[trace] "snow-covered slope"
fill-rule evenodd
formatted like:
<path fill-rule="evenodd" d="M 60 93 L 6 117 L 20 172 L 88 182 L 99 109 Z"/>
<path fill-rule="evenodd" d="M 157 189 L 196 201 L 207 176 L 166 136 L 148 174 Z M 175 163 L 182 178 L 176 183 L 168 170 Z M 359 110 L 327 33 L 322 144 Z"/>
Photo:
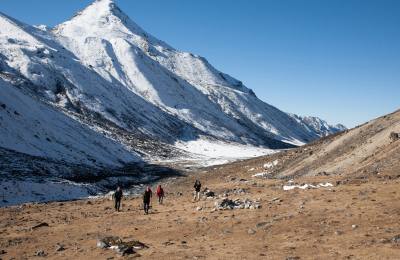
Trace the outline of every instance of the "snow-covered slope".
<path fill-rule="evenodd" d="M 115 4 L 112 0 L 98 0 L 66 22 L 56 27 L 53 31 L 60 43 L 77 56 L 88 68 L 92 68 L 108 82 L 117 82 L 149 102 L 209 135 L 225 140 L 237 142 L 271 146 L 275 148 L 279 147 L 279 143 L 273 143 L 271 139 L 298 144 L 304 143 L 317 137 L 308 131 L 303 125 L 299 124 L 284 112 L 259 100 L 250 89 L 246 88 L 241 82 L 215 69 L 204 58 L 188 53 L 178 51 L 147 33 L 127 17 Z"/>
<path fill-rule="evenodd" d="M 265 148 L 286 148 L 294 144 L 300 145 L 325 135 L 325 128 L 313 127 L 258 99 L 254 93 L 239 81 L 217 70 L 203 58 L 189 53 L 179 51 L 150 35 L 133 22 L 110 0 L 98 0 L 66 22 L 51 30 L 44 26 L 32 27 L 0 13 L 0 72 L 2 101 L 7 107 L 24 113 L 26 119 L 18 121 L 17 115 L 8 111 L 1 119 L 3 125 L 0 146 L 24 153 L 88 164 L 116 166 L 128 161 L 135 161 L 140 157 L 147 160 L 157 154 L 156 160 L 185 154 L 182 150 L 197 153 L 192 144 L 217 142 L 223 143 L 261 146 Z M 48 135 L 51 142 L 35 137 L 40 132 L 46 140 Z"/>
<path fill-rule="evenodd" d="M 56 110 L 25 94 L 21 90 L 17 89 L 1 79 L 0 80 L 0 147 L 21 151 L 27 154 L 49 158 L 72 163 L 91 165 L 99 165 L 117 167 L 133 161 L 139 161 L 140 158 L 121 144 L 105 137 Z"/>
<path fill-rule="evenodd" d="M 21 23 L 0 13 L 0 54 L 3 60 L 2 71 L 9 71 L 16 78 L 23 78 L 31 83 L 29 87 L 35 94 L 58 106 L 74 112 L 83 113 L 91 113 L 126 129 L 138 131 L 153 135 L 167 140 L 182 136 L 189 135 L 196 132 L 178 119 L 165 112 L 148 102 L 117 82 L 108 82 L 91 69 L 83 66 L 76 56 L 54 41 L 52 34 Z"/>
<path fill-rule="evenodd" d="M 344 125 L 341 124 L 333 125 L 328 124 L 326 121 L 321 119 L 317 117 L 309 116 L 299 116 L 295 114 L 288 114 L 292 117 L 299 123 L 303 125 L 306 128 L 312 133 L 320 137 L 324 137 L 335 133 L 341 132 L 347 129 Z"/>

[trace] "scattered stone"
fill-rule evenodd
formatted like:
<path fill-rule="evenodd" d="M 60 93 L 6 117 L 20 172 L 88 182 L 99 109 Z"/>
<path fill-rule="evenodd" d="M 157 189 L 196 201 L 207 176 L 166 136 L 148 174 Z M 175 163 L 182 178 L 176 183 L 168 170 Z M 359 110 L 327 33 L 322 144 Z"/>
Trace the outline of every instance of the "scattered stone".
<path fill-rule="evenodd" d="M 55 251 L 58 252 L 66 250 L 65 249 L 64 245 L 60 244 L 57 244 L 56 247 Z"/>
<path fill-rule="evenodd" d="M 386 244 L 391 242 L 391 240 L 383 238 L 378 240 L 380 241 L 378 242 L 385 244 Z"/>
<path fill-rule="evenodd" d="M 400 244 L 400 234 L 395 236 L 391 239 L 392 244 L 393 243 L 399 244 L 398 243 Z"/>
<path fill-rule="evenodd" d="M 8 253 L 4 250 L 0 250 L 0 255 L 1 255 Z"/>
<path fill-rule="evenodd" d="M 38 250 L 35 254 L 35 256 L 42 257 L 44 257 L 48 255 L 43 251 L 45 250 Z"/>
<path fill-rule="evenodd" d="M 225 197 L 227 197 L 231 195 L 243 195 L 248 193 L 248 189 L 239 188 L 235 188 L 233 189 L 229 189 L 225 191 L 224 192 L 222 196 Z"/>
<path fill-rule="evenodd" d="M 278 197 L 276 197 L 272 199 L 271 202 L 282 202 L 282 200 Z"/>
<path fill-rule="evenodd" d="M 109 247 L 112 249 L 118 254 L 122 256 L 128 255 L 136 253 L 133 249 L 133 248 L 123 244 L 119 244 L 119 245 Z"/>
<path fill-rule="evenodd" d="M 221 232 L 224 234 L 230 234 L 233 232 L 229 229 L 225 229 Z"/>
<path fill-rule="evenodd" d="M 256 228 L 262 228 L 268 225 L 270 223 L 268 222 L 261 222 L 256 224 Z"/>
<path fill-rule="evenodd" d="M 33 230 L 43 227 L 49 227 L 49 224 L 45 222 L 43 222 L 41 223 L 31 227 L 31 230 Z"/>
<path fill-rule="evenodd" d="M 355 229 L 358 228 L 358 225 L 353 224 L 351 227 L 353 228 L 351 229 Z"/>
<path fill-rule="evenodd" d="M 136 240 L 131 240 L 133 241 L 124 242 L 125 244 L 130 246 L 137 250 L 146 249 L 148 248 L 148 246 L 141 242 Z"/>
<path fill-rule="evenodd" d="M 207 198 L 212 198 L 216 196 L 215 192 L 214 192 L 207 188 L 206 187 L 203 191 L 203 195 Z"/>
<path fill-rule="evenodd" d="M 342 231 L 338 230 L 336 232 L 335 230 L 335 235 L 341 235 L 344 233 Z"/>
<path fill-rule="evenodd" d="M 215 202 L 215 209 L 218 210 L 223 210 L 242 209 L 257 209 L 261 208 L 260 202 L 258 201 L 252 201 L 248 199 L 243 200 L 239 199 L 232 200 L 227 198 L 226 198 L 221 201 L 217 202 Z"/>
<path fill-rule="evenodd" d="M 161 243 L 165 246 L 169 246 L 174 244 L 174 243 L 170 241 L 165 241 L 167 242 Z"/>
<path fill-rule="evenodd" d="M 251 229 L 248 229 L 247 233 L 251 235 L 255 234 L 257 232 L 255 230 L 250 228 Z"/>
<path fill-rule="evenodd" d="M 201 211 L 203 208 L 200 206 L 199 205 L 196 209 L 197 211 Z"/>
<path fill-rule="evenodd" d="M 104 249 L 108 247 L 109 247 L 106 243 L 101 240 L 98 240 L 97 243 L 97 247 L 100 248 Z"/>
<path fill-rule="evenodd" d="M 97 247 L 105 249 L 106 248 L 112 249 L 112 250 L 116 251 L 116 253 L 122 256 L 134 254 L 137 254 L 134 249 L 142 249 L 147 248 L 149 247 L 139 241 L 134 240 L 125 242 L 121 240 L 122 239 L 116 236 L 110 236 L 98 240 L 97 243 Z"/>

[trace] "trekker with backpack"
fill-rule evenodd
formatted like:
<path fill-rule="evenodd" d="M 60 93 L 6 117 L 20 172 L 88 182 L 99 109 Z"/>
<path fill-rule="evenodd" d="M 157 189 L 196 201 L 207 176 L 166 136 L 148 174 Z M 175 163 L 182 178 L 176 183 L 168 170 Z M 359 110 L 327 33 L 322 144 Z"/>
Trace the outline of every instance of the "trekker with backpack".
<path fill-rule="evenodd" d="M 196 180 L 194 186 L 195 191 L 194 196 L 194 197 L 195 202 L 196 200 L 200 200 L 200 196 L 201 184 L 199 180 Z"/>
<path fill-rule="evenodd" d="M 145 191 L 143 195 L 143 199 L 144 209 L 145 214 L 149 214 L 148 213 L 150 206 L 152 195 L 152 191 L 150 187 L 151 186 L 148 186 Z"/>
<path fill-rule="evenodd" d="M 114 206 L 116 211 L 119 212 L 120 210 L 121 202 L 123 195 L 123 193 L 121 187 L 118 186 L 116 191 L 115 191 L 113 195 L 114 201 L 115 206 L 114 204 Z"/>
<path fill-rule="evenodd" d="M 163 203 L 164 193 L 164 189 L 160 186 L 162 185 L 158 185 L 157 189 L 156 194 L 157 195 L 159 204 L 162 204 Z"/>

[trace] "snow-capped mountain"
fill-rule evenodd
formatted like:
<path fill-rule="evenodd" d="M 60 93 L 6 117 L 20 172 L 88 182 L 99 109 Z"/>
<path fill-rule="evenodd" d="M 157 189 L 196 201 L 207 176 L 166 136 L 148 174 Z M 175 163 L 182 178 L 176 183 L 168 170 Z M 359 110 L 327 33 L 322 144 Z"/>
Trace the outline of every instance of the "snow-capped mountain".
<path fill-rule="evenodd" d="M 70 20 L 50 29 L 45 26 L 30 26 L 0 13 L 0 101 L 8 109 L 0 109 L 0 121 L 1 127 L 0 146 L 18 152 L 96 166 L 120 166 L 127 162 L 153 158 L 167 158 L 176 155 L 183 155 L 196 140 L 225 143 L 261 146 L 267 148 L 285 148 L 306 143 L 326 134 L 326 129 L 322 127 L 311 127 L 309 123 L 292 116 L 258 99 L 255 94 L 238 80 L 217 70 L 202 57 L 177 50 L 147 33 L 122 12 L 112 0 L 97 0 Z"/>
<path fill-rule="evenodd" d="M 132 21 L 110 0 L 97 0 L 70 20 L 53 28 L 27 25 L 0 12 L 0 190 L 18 185 L 22 193 L 14 194 L 10 193 L 9 200 L 0 201 L 0 206 L 27 201 L 40 201 L 76 198 L 100 192 L 121 182 L 127 185 L 153 180 L 169 174 L 177 174 L 175 170 L 168 167 L 168 163 L 180 164 L 186 168 L 192 165 L 210 165 L 235 159 L 267 154 L 277 149 L 300 145 L 334 132 L 342 130 L 342 126 L 332 127 L 320 119 L 295 116 L 284 112 L 258 99 L 252 90 L 244 86 L 242 82 L 214 68 L 205 58 L 189 53 L 179 51 L 150 35 Z"/>
<path fill-rule="evenodd" d="M 250 89 L 246 88 L 241 82 L 215 69 L 204 58 L 188 53 L 178 51 L 147 33 L 132 21 L 110 0 L 100 0 L 95 2 L 68 21 L 56 27 L 53 32 L 59 42 L 78 57 L 86 67 L 91 68 L 109 82 L 117 81 L 128 89 L 149 102 L 209 135 L 229 141 L 257 144 L 271 145 L 271 139 L 298 144 L 315 137 L 307 132 L 301 125 L 297 125 L 295 121 L 285 113 L 259 100 Z"/>
<path fill-rule="evenodd" d="M 294 114 L 288 114 L 291 116 L 299 123 L 301 124 L 311 132 L 315 135 L 319 136 L 320 137 L 324 137 L 335 133 L 344 131 L 347 129 L 344 125 L 340 124 L 332 125 L 328 124 L 326 121 L 314 116 L 301 116 Z"/>

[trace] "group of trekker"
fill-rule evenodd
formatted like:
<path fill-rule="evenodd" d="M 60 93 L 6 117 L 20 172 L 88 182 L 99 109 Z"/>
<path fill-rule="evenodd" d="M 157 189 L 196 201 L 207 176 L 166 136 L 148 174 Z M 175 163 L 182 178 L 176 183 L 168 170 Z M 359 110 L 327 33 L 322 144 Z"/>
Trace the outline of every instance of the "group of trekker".
<path fill-rule="evenodd" d="M 153 193 L 150 186 L 147 186 L 143 194 L 143 207 L 145 214 L 148 214 L 151 206 L 151 201 L 153 194 Z M 119 185 L 113 195 L 114 203 L 115 210 L 119 212 L 121 207 L 121 201 L 123 196 L 123 192 L 120 186 Z M 156 194 L 158 201 L 159 204 L 163 204 L 163 202 L 165 195 L 164 189 L 159 184 L 157 187 Z M 200 200 L 200 198 L 201 184 L 199 180 L 196 180 L 194 186 L 194 201 Z"/>
<path fill-rule="evenodd" d="M 153 194 L 153 193 L 150 186 L 149 187 L 148 185 L 143 194 L 143 207 L 145 214 L 148 214 L 149 210 L 151 206 L 151 201 Z M 113 195 L 114 202 L 114 206 L 116 211 L 120 211 L 122 196 L 123 198 L 123 192 L 120 186 L 119 185 Z M 164 189 L 159 185 L 157 186 L 156 195 L 157 195 L 159 204 L 162 204 L 164 199 L 165 195 Z"/>

